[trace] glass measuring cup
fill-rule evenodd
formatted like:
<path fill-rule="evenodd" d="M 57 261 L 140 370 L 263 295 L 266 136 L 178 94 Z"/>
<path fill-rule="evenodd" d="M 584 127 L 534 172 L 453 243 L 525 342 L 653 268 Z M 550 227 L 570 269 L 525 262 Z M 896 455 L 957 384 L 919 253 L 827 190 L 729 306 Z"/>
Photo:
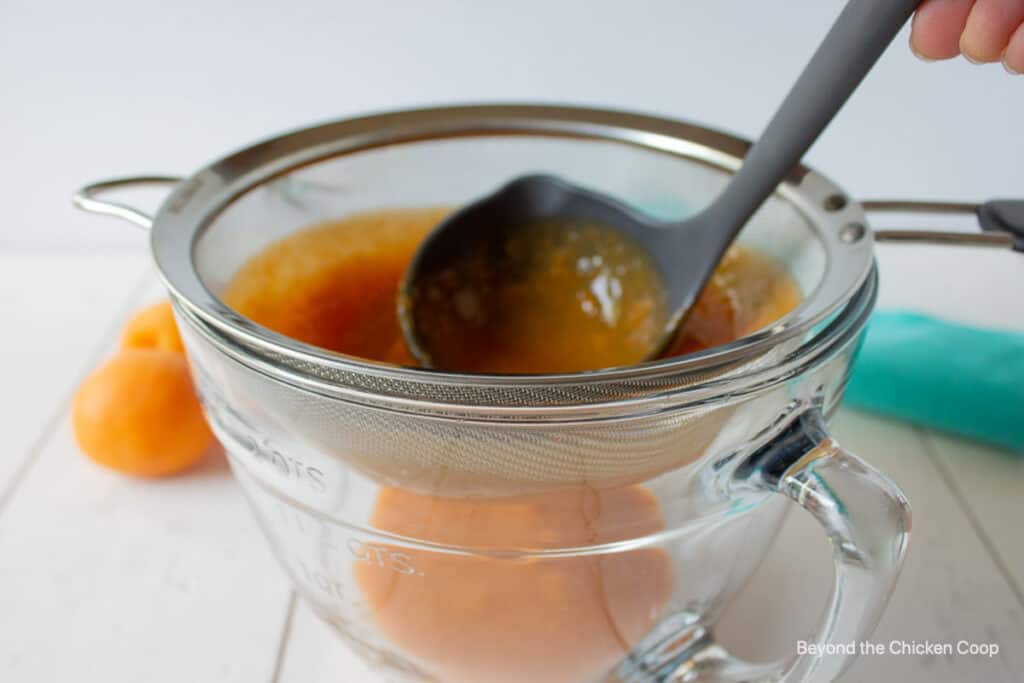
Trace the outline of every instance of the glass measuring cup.
<path fill-rule="evenodd" d="M 523 378 L 448 375 L 384 366 L 324 352 L 281 337 L 231 312 L 217 296 L 238 266 L 268 243 L 312 223 L 362 209 L 459 204 L 522 172 L 555 172 L 665 215 L 693 210 L 718 192 L 744 151 L 743 142 L 703 128 L 631 115 L 559 108 L 476 107 L 382 115 L 301 131 L 238 153 L 180 183 L 155 218 L 152 247 L 174 300 L 203 402 L 259 521 L 300 592 L 350 644 L 395 680 L 657 680 L 690 674 L 697 680 L 831 680 L 844 668 L 845 658 L 802 655 L 775 666 L 755 667 L 732 659 L 713 644 L 710 631 L 721 609 L 749 577 L 771 542 L 788 498 L 812 512 L 834 543 L 837 584 L 819 632 L 818 642 L 844 642 L 867 635 L 882 610 L 902 559 L 910 523 L 905 499 L 890 482 L 829 439 L 822 422 L 838 401 L 876 290 L 870 238 L 856 203 L 836 204 L 839 189 L 812 171 L 801 168 L 755 218 L 741 239 L 781 261 L 804 292 L 805 302 L 785 319 L 743 340 L 686 358 L 594 373 Z M 482 523 L 415 528 L 383 519 L 379 505 L 384 495 L 419 501 L 441 518 L 455 508 Z M 581 521 L 588 534 L 552 536 L 543 524 L 529 522 L 501 534 L 486 516 L 495 510 Z M 465 621 L 423 620 L 435 604 L 479 616 Z M 549 624 L 577 624 L 575 641 L 560 637 L 566 626 L 541 639 L 536 631 Z M 512 609 L 534 595 L 536 608 Z"/>

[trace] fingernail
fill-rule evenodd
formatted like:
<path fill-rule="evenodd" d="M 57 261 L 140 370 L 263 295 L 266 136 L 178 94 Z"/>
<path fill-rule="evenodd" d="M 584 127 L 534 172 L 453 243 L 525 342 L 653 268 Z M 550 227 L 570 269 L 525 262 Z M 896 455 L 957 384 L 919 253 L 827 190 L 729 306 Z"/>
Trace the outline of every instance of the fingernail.
<path fill-rule="evenodd" d="M 959 48 L 962 55 L 967 61 L 975 65 L 979 65 L 984 63 L 981 59 L 972 55 L 970 50 L 966 44 L 965 37 L 962 35 L 959 41 Z"/>
<path fill-rule="evenodd" d="M 985 63 L 979 59 L 974 57 L 969 53 L 962 50 L 962 54 L 965 59 L 972 64 L 976 65 L 980 65 Z"/>
<path fill-rule="evenodd" d="M 1001 55 L 1001 63 L 1004 69 L 1008 74 L 1013 75 L 1021 75 L 1021 73 L 1010 66 L 1009 62 L 1007 60 L 1006 50 L 1004 50 Z"/>
<path fill-rule="evenodd" d="M 938 61 L 938 60 L 928 57 L 919 52 L 912 44 L 911 50 L 915 57 L 921 61 L 927 63 L 932 63 Z"/>

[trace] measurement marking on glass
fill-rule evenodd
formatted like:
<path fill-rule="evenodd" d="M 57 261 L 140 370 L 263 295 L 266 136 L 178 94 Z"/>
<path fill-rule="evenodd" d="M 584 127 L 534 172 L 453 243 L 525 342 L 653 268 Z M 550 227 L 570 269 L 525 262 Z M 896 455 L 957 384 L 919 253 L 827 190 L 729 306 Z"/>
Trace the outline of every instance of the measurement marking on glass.
<path fill-rule="evenodd" d="M 338 530 L 307 514 L 279 503 L 276 506 L 285 525 L 292 527 L 304 535 L 317 538 L 320 542 L 320 549 L 334 555 L 340 552 L 346 552 L 358 562 L 364 562 L 404 575 L 424 576 L 423 572 L 416 569 L 413 563 L 411 555 L 381 543 L 368 542 L 351 535 L 339 535 Z"/>
<path fill-rule="evenodd" d="M 359 560 L 385 568 L 400 574 L 423 576 L 423 573 L 418 571 L 412 566 L 411 559 L 408 554 L 395 551 L 384 545 L 366 543 L 350 537 L 347 544 L 351 554 Z"/>

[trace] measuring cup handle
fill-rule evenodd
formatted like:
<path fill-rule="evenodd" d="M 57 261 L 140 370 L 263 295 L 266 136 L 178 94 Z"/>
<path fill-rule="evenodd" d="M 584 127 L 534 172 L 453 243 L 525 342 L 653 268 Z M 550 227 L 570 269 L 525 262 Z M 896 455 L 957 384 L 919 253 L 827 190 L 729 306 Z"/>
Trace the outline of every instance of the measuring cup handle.
<path fill-rule="evenodd" d="M 94 182 L 83 187 L 74 194 L 72 199 L 74 206 L 91 213 L 113 216 L 127 221 L 137 226 L 148 230 L 152 227 L 153 218 L 140 210 L 122 203 L 115 202 L 99 199 L 100 195 L 115 190 L 132 186 L 165 185 L 174 185 L 181 181 L 181 177 L 153 175 L 149 176 L 124 177 Z"/>
<path fill-rule="evenodd" d="M 839 677 L 859 653 L 859 641 L 871 634 L 895 585 L 906 551 L 911 523 L 909 504 L 897 486 L 882 474 L 840 446 L 828 435 L 820 408 L 814 406 L 796 416 L 783 431 L 751 456 L 737 472 L 745 483 L 785 495 L 814 516 L 832 543 L 835 572 L 833 589 L 816 636 L 791 658 L 775 665 L 751 665 L 736 659 L 712 643 L 697 659 L 697 682 L 708 671 L 712 680 L 766 680 L 781 683 L 827 683 Z"/>
<path fill-rule="evenodd" d="M 837 444 L 826 431 L 822 414 L 817 407 L 798 416 L 778 437 L 754 455 L 755 478 L 791 499 L 814 516 L 824 529 L 832 544 L 835 572 L 833 589 L 821 624 L 811 647 L 788 662 L 775 680 L 785 683 L 834 681 L 851 664 L 857 653 L 843 650 L 851 643 L 858 649 L 859 642 L 873 631 L 893 590 L 906 552 L 911 524 L 910 508 L 905 496 L 893 482 L 866 463 Z"/>
<path fill-rule="evenodd" d="M 783 494 L 811 513 L 823 528 L 832 544 L 835 571 L 833 588 L 815 637 L 782 662 L 755 665 L 736 658 L 715 643 L 711 633 L 701 622 L 687 619 L 679 627 L 656 633 L 651 646 L 627 659 L 605 683 L 649 683 L 657 681 L 736 683 L 754 681 L 769 683 L 829 683 L 841 675 L 859 653 L 860 641 L 872 633 L 894 587 L 905 555 L 911 524 L 909 503 L 896 485 L 875 469 L 839 446 L 826 431 L 820 407 L 813 406 L 798 415 L 773 438 L 739 466 L 735 474 L 737 487 Z"/>

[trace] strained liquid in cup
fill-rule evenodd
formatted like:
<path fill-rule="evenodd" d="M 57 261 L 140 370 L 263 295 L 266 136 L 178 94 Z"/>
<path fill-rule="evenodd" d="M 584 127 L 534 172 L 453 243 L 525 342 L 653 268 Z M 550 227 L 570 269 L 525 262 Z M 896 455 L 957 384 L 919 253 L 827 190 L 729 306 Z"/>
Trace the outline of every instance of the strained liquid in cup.
<path fill-rule="evenodd" d="M 374 612 L 379 627 L 395 645 L 429 663 L 443 681 L 511 683 L 553 683 L 592 679 L 629 653 L 632 646 L 653 627 L 672 593 L 673 579 L 670 558 L 662 548 L 647 548 L 628 552 L 546 559 L 520 559 L 432 554 L 424 556 L 415 567 L 423 576 L 399 573 L 372 563 L 359 563 L 355 578 Z M 371 522 L 376 528 L 405 536 L 475 549 L 519 547 L 561 548 L 594 545 L 644 536 L 663 529 L 656 499 L 639 485 L 605 490 L 579 489 L 494 500 L 445 499 L 389 488 L 379 494 Z"/>
<path fill-rule="evenodd" d="M 382 532 L 481 552 L 474 554 L 430 554 L 419 559 L 414 572 L 363 562 L 355 564 L 355 580 L 381 633 L 440 680 L 467 683 L 480 680 L 554 682 L 593 679 L 623 657 L 659 620 L 674 590 L 670 556 L 659 548 L 554 558 L 490 556 L 487 551 L 514 549 L 537 551 L 585 547 L 646 536 L 665 528 L 656 499 L 640 485 L 598 487 L 585 482 L 536 493 L 482 498 L 443 497 L 386 485 L 379 490 L 369 524 Z M 302 230 L 273 244 L 247 262 L 235 275 L 222 296 L 227 304 L 256 322 L 295 339 L 338 352 L 384 362 L 414 365 L 398 324 L 396 302 L 399 282 L 418 244 L 447 213 L 445 209 L 388 210 L 356 215 Z M 728 342 L 770 324 L 799 304 L 799 288 L 771 259 L 739 245 L 731 250 L 693 309 L 679 337 L 665 355 L 679 355 Z M 530 371 L 531 356 L 516 357 L 515 370 Z M 535 368 L 548 370 L 539 350 Z"/>

